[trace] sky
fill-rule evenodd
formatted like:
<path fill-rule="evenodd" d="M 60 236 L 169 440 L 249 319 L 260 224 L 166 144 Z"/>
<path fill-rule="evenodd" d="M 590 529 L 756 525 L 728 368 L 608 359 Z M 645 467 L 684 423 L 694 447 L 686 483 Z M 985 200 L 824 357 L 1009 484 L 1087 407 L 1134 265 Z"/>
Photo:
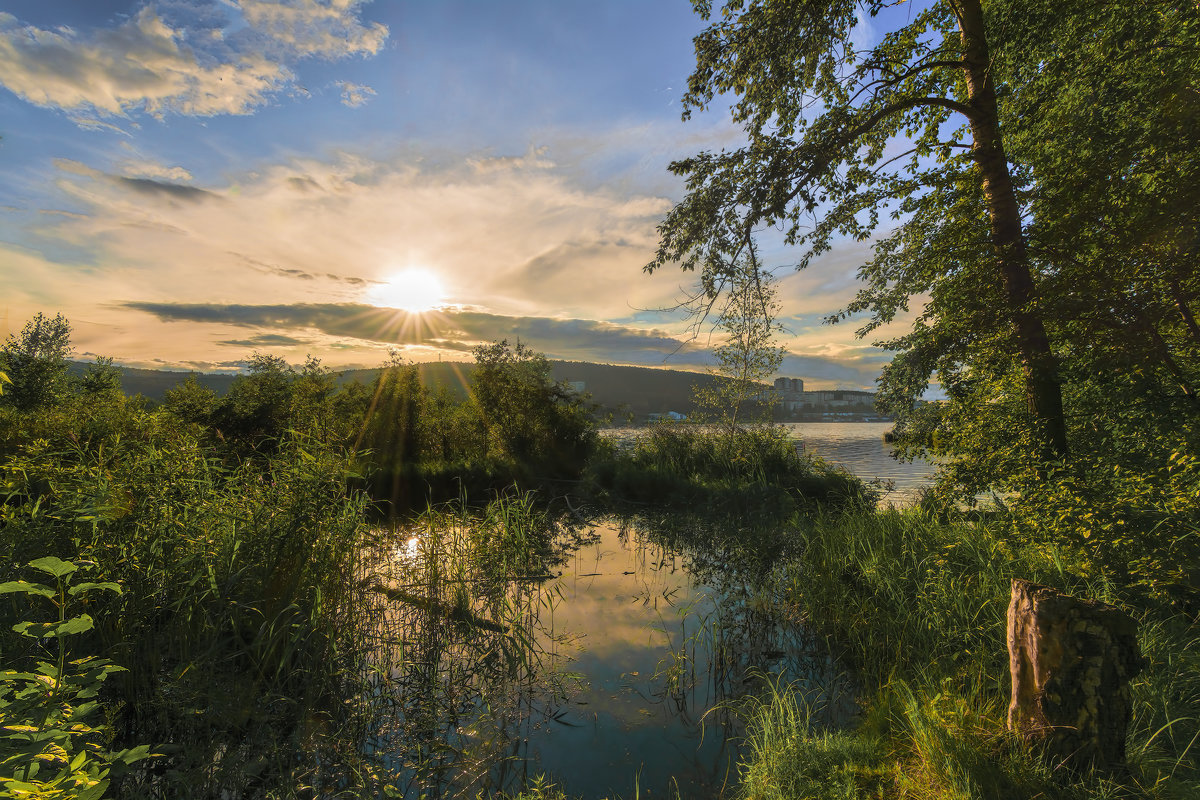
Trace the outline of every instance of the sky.
<path fill-rule="evenodd" d="M 4 0 L 0 10 L 0 335 L 15 334 L 38 311 L 70 319 L 77 358 L 107 356 L 132 367 L 235 371 L 256 351 L 299 363 L 310 353 L 332 368 L 379 366 L 394 348 L 408 361 L 469 360 L 473 346 L 502 338 L 521 341 L 552 358 L 684 369 L 704 369 L 715 341 L 705 328 L 696 336 L 675 306 L 694 278 L 673 268 L 645 274 L 657 244 L 656 226 L 684 191 L 667 164 L 697 151 L 736 147 L 743 139 L 720 103 L 684 123 L 679 100 L 694 62 L 692 37 L 705 26 L 686 0 Z M 889 355 L 854 336 L 854 321 L 831 326 L 821 321 L 852 298 L 869 245 L 845 241 L 802 273 L 789 268 L 801 254 L 768 246 L 763 258 L 778 271 L 786 356 L 780 374 L 804 378 L 810 388 L 870 388 Z"/>

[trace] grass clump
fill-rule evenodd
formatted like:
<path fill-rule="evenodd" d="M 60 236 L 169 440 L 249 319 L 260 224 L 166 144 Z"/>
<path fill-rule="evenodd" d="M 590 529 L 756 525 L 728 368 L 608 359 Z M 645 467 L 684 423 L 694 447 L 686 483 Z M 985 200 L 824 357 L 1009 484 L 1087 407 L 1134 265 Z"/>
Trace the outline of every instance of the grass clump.
<path fill-rule="evenodd" d="M 765 693 L 747 699 L 745 708 L 749 721 L 746 737 L 746 751 L 740 776 L 739 795 L 758 800 L 790 800 L 794 798 L 812 798 L 820 800 L 882 796 L 884 784 L 891 778 L 887 766 L 887 753 L 878 737 L 868 733 L 832 730 L 821 722 L 816 702 L 792 686 L 770 681 Z"/>

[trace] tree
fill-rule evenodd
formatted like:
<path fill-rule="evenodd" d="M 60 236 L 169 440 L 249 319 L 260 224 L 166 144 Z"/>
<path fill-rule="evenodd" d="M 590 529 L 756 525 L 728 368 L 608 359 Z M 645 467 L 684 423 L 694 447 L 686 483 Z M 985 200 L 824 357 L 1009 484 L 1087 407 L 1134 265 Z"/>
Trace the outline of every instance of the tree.
<path fill-rule="evenodd" d="M 522 465 L 540 465 L 565 474 L 579 471 L 596 437 L 582 399 L 551 378 L 551 364 L 545 357 L 519 342 L 514 347 L 502 340 L 475 348 L 476 365 L 471 377 L 471 397 L 476 404 L 488 432 L 489 452 Z"/>
<path fill-rule="evenodd" d="M 717 363 L 714 373 L 719 378 L 716 384 L 696 392 L 697 406 L 711 411 L 721 426 L 731 431 L 747 421 L 751 406 L 769 410 L 771 394 L 764 400 L 764 383 L 778 370 L 783 358 L 783 349 L 774 342 L 779 325 L 774 321 L 778 311 L 773 275 L 761 268 L 755 247 L 751 241 L 740 260 L 730 267 L 723 287 L 713 286 L 695 298 L 694 314 L 703 317 L 709 304 L 722 297 L 724 301 L 716 326 L 724 338 L 713 350 Z"/>
<path fill-rule="evenodd" d="M 1041 266 L 1047 317 L 1061 342 L 1064 375 L 1077 388 L 1073 415 L 1093 421 L 1108 417 L 1118 396 L 1140 407 L 1143 439 L 1149 427 L 1174 428 L 1200 412 L 1200 333 L 1194 308 L 1200 295 L 1200 146 L 1200 99 L 1194 83 L 1200 68 L 1200 6 L 1144 0 L 1138 4 L 1076 3 L 1069 13 L 1020 14 L 1008 6 L 998 23 L 1010 32 L 1011 45 L 996 52 L 1012 98 L 1003 111 L 1012 131 L 1012 152 L 1023 173 L 1031 255 Z M 1096 378 L 1117 373 L 1134 378 L 1126 390 L 1116 381 Z"/>
<path fill-rule="evenodd" d="M 403 466 L 414 464 L 421 458 L 420 422 L 425 404 L 425 393 L 417 367 L 407 363 L 394 350 L 376 378 L 371 399 L 356 446 L 374 452 L 375 462 L 385 467 L 389 474 L 398 474 Z"/>
<path fill-rule="evenodd" d="M 991 52 L 993 31 L 980 0 L 938 0 L 882 36 L 879 44 L 860 52 L 854 38 L 861 11 L 873 18 L 893 5 L 885 0 L 830 0 L 824 3 L 783 0 L 727 0 L 718 19 L 696 38 L 697 65 L 684 98 L 685 118 L 724 93 L 734 93 L 733 119 L 744 126 L 749 143 L 735 151 L 707 152 L 672 163 L 671 171 L 686 177 L 688 193 L 660 225 L 660 245 L 648 272 L 677 261 L 684 270 L 700 270 L 706 283 L 729 268 L 757 226 L 781 224 L 788 243 L 802 248 L 800 268 L 831 247 L 836 234 L 864 240 L 873 236 L 885 210 L 901 223 L 863 273 L 875 283 L 848 311 L 872 309 L 876 316 L 866 331 L 894 317 L 914 294 L 932 294 L 925 327 L 895 344 L 903 356 L 893 373 L 910 395 L 937 371 L 944 385 L 973 367 L 982 341 L 991 355 L 1010 354 L 1019 370 L 1026 409 L 1023 421 L 1037 460 L 1064 459 L 1068 450 L 1061 384 L 1040 306 L 1014 181 L 1008 165 Z M 935 264 L 914 261 L 910 246 L 919 231 L 951 246 Z M 710 0 L 692 0 L 702 17 L 712 19 Z M 962 125 L 955 133 L 947 132 L 953 117 Z"/>
<path fill-rule="evenodd" d="M 228 393 L 220 402 L 214 414 L 223 433 L 255 448 L 268 442 L 277 442 L 290 425 L 293 395 L 296 373 L 281 357 L 255 352 L 247 362 L 247 374 L 238 376 L 231 385 Z"/>
<path fill-rule="evenodd" d="M 991 2 L 987 6 L 993 36 L 993 72 L 1001 96 L 1000 117 L 1023 221 L 1028 257 L 1038 281 L 1037 303 L 1052 342 L 1069 414 L 1073 473 L 1081 484 L 1095 484 L 1099 472 L 1161 465 L 1174 452 L 1195 452 L 1198 444 L 1196 388 L 1200 379 L 1200 334 L 1193 311 L 1200 294 L 1200 270 L 1196 270 L 1200 213 L 1200 102 L 1193 79 L 1200 70 L 1200 10 L 1194 5 L 1150 0 L 1138 3 L 1082 3 Z M 971 187 L 949 180 L 910 202 L 911 216 L 903 230 L 881 242 L 865 272 L 869 284 L 851 308 L 887 316 L 913 293 L 928 291 L 932 298 L 910 335 L 889 343 L 901 352 L 883 374 L 883 402 L 906 416 L 902 423 L 920 444 L 932 426 L 938 428 L 938 455 L 957 457 L 950 475 L 968 495 L 991 484 L 1027 489 L 1039 475 L 1019 459 L 1028 439 L 1016 424 L 1018 392 L 1005 346 L 983 324 L 993 300 L 974 283 L 978 227 L 966 213 L 950 220 L 946 212 L 970 208 Z M 912 415 L 912 399 L 925 388 L 931 369 L 938 369 L 950 400 L 936 414 L 929 408 Z"/>
<path fill-rule="evenodd" d="M 175 387 L 165 392 L 163 406 L 166 410 L 183 420 L 202 425 L 208 425 L 220 402 L 215 390 L 201 384 L 196 373 L 190 373 L 186 379 Z"/>
<path fill-rule="evenodd" d="M 50 319 L 40 312 L 24 326 L 20 337 L 9 336 L 0 353 L 0 359 L 11 385 L 3 398 L 18 409 L 27 410 L 50 404 L 63 395 L 67 388 L 68 360 L 71 354 L 71 329 L 68 321 L 61 313 Z"/>
<path fill-rule="evenodd" d="M 99 356 L 93 363 L 88 365 L 83 374 L 74 381 L 74 386 L 79 393 L 91 399 L 113 399 L 122 396 L 121 377 L 121 369 L 114 365 L 111 357 Z"/>

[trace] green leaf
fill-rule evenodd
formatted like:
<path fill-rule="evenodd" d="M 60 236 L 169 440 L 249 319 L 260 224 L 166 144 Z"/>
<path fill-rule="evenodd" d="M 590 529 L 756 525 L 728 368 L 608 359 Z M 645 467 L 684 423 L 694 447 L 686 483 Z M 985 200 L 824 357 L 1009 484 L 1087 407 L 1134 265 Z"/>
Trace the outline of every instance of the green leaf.
<path fill-rule="evenodd" d="M 87 582 L 71 586 L 67 593 L 74 596 L 87 591 L 94 590 L 110 591 L 120 595 L 122 592 L 120 585 L 114 582 Z"/>
<path fill-rule="evenodd" d="M 39 570 L 57 578 L 62 578 L 75 572 L 78 568 L 74 563 L 63 560 L 53 556 L 42 557 L 28 563 L 29 567 Z"/>
<path fill-rule="evenodd" d="M 21 580 L 0 583 L 0 594 L 15 593 L 24 593 L 30 595 L 37 595 L 52 598 L 56 597 L 56 590 L 39 583 L 32 583 Z"/>
<path fill-rule="evenodd" d="M 18 623 L 12 627 L 13 631 L 21 635 L 36 638 L 57 638 L 84 632 L 90 630 L 94 627 L 93 619 L 88 615 L 84 614 L 61 623 L 39 623 L 28 621 Z"/>
<path fill-rule="evenodd" d="M 127 764 L 132 764 L 143 759 L 156 757 L 162 754 L 154 754 L 150 753 L 150 745 L 140 745 L 135 747 L 113 753 L 114 760 L 118 759 Z"/>

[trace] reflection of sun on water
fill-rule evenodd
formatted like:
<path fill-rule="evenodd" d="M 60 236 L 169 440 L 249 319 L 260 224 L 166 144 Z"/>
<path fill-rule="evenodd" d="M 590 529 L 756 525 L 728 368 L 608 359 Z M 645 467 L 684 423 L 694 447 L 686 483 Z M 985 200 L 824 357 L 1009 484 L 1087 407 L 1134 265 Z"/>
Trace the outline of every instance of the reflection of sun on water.
<path fill-rule="evenodd" d="M 390 276 L 387 281 L 372 288 L 367 295 L 368 301 L 374 304 L 416 313 L 429 311 L 446 304 L 445 290 L 440 279 L 433 273 L 425 269 L 409 269 Z"/>
<path fill-rule="evenodd" d="M 419 554 L 419 549 L 420 541 L 417 535 L 413 535 L 405 540 L 401 546 L 395 548 L 393 552 L 393 560 L 398 563 L 407 564 L 415 563 Z"/>

